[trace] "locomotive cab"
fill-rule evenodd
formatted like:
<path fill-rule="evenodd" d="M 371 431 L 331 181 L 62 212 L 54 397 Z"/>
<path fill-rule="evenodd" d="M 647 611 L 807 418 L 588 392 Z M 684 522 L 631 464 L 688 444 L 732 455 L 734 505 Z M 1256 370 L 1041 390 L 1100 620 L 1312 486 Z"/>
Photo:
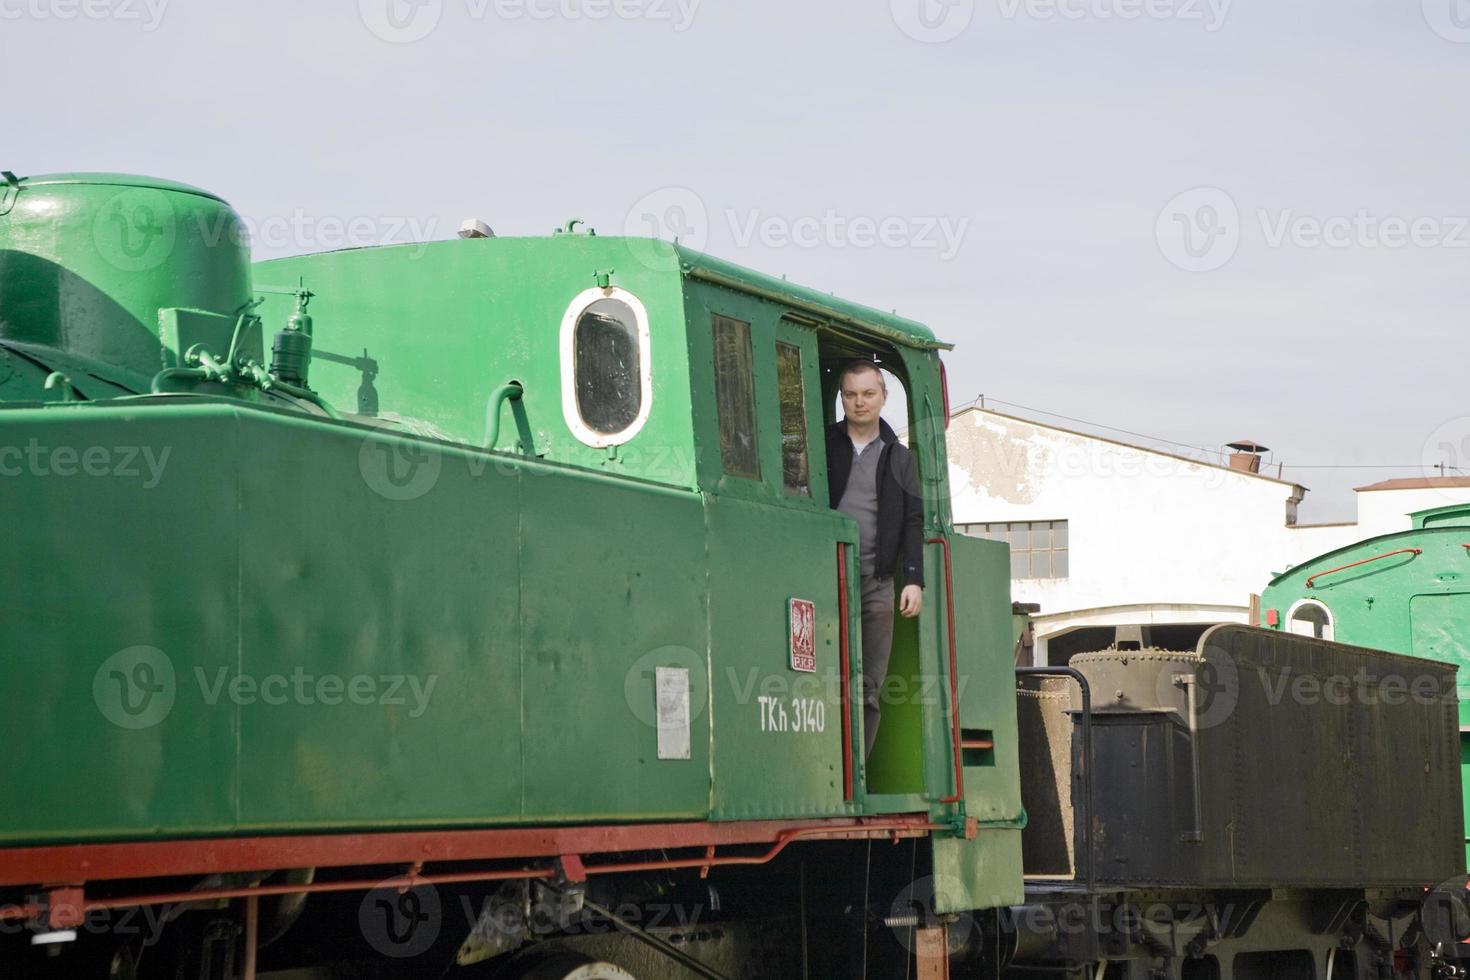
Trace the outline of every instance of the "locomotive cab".
<path fill-rule="evenodd" d="M 952 856 L 964 893 L 1019 878 L 1020 807 L 1012 697 L 1008 560 L 1002 545 L 953 534 L 948 500 L 941 343 L 920 324 L 665 243 L 564 232 L 542 239 L 497 238 L 343 251 L 256 264 L 257 283 L 303 283 L 314 292 L 318 345 L 372 356 L 382 408 L 375 424 L 493 448 L 503 464 L 623 488 L 626 507 L 604 507 L 615 493 L 572 493 L 546 518 L 530 519 L 549 481 L 529 478 L 522 497 L 520 590 L 526 595 L 528 573 L 548 583 L 520 641 L 523 673 L 556 705 L 597 703 L 604 690 L 623 690 L 633 712 L 604 718 L 604 751 L 666 788 L 659 801 L 684 800 L 682 813 L 723 820 L 918 813 L 972 835 Z M 836 416 L 838 368 L 853 357 L 874 360 L 897 384 L 888 405 L 916 459 L 924 511 L 925 603 L 918 619 L 897 618 L 877 744 L 864 761 L 860 688 L 860 588 L 856 524 L 829 506 L 823 432 Z M 361 377 L 348 363 L 313 362 L 313 380 L 329 401 L 350 403 Z M 599 649 L 577 652 L 574 670 L 543 671 L 544 649 L 576 649 L 591 623 L 600 633 Z M 644 796 L 629 798 L 612 774 L 602 806 L 650 816 Z M 266 294 L 266 320 L 289 315 L 289 288 Z M 486 397 L 512 381 L 518 397 L 502 404 Z M 553 724 L 530 713 L 526 737 Z M 585 805 L 586 788 L 551 798 Z"/>

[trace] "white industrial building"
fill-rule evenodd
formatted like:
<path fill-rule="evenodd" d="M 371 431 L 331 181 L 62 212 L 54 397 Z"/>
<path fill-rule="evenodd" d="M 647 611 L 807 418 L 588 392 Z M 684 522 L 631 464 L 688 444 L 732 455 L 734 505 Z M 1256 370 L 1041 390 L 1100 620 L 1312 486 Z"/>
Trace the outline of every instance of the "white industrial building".
<path fill-rule="evenodd" d="M 1306 559 L 1367 537 L 1410 528 L 1410 512 L 1470 500 L 1470 478 L 1422 478 L 1391 480 L 1358 489 L 1356 523 L 1298 525 L 1297 510 L 1306 488 L 1259 471 L 1262 447 L 1243 441 L 1227 465 L 1213 464 L 980 408 L 955 413 L 947 436 L 954 522 L 962 532 L 1008 541 L 1012 549 L 1013 599 L 1036 604 L 1034 654 L 1037 663 L 1062 663 L 1073 653 L 1111 643 L 1114 627 L 1144 625 L 1146 630 L 1130 632 L 1141 644 L 1178 645 L 1205 624 L 1250 621 L 1252 596 L 1259 593 L 1272 575 Z"/>

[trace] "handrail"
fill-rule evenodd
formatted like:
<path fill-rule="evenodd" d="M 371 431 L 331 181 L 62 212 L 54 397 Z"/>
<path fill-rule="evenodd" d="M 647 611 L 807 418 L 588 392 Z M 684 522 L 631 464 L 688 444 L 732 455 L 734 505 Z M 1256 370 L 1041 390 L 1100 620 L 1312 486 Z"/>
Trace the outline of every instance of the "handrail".
<path fill-rule="evenodd" d="M 852 683 L 850 654 L 848 581 L 847 570 L 847 543 L 837 542 L 838 586 L 840 686 L 841 724 L 843 752 L 843 801 L 852 801 L 854 797 L 854 762 L 853 758 L 851 688 Z"/>
<path fill-rule="evenodd" d="M 954 769 L 954 795 L 941 798 L 938 802 L 942 804 L 951 804 L 963 801 L 964 797 L 963 764 L 957 682 L 957 659 L 955 635 L 952 569 L 950 544 L 948 538 L 941 536 L 926 539 L 926 544 L 941 544 L 943 549 L 946 599 L 946 615 L 949 655 L 949 687 Z"/>
<path fill-rule="evenodd" d="M 1036 666 L 1015 668 L 1017 676 L 1066 676 L 1076 681 L 1081 690 L 1082 712 L 1083 792 L 1086 810 L 1086 820 L 1079 822 L 1086 831 L 1087 890 L 1090 894 L 1095 891 L 1096 879 L 1096 865 L 1091 822 L 1094 818 L 1093 769 L 1093 745 L 1091 727 L 1092 718 L 1090 685 L 1079 670 L 1069 667 L 1055 667 Z M 1083 850 L 1082 842 L 1078 841 L 1075 850 L 1079 853 Z"/>
<path fill-rule="evenodd" d="M 1313 588 L 1313 581 L 1317 578 L 1393 556 L 1404 554 L 1412 554 L 1416 556 L 1423 553 L 1421 548 L 1405 548 L 1388 552 L 1313 574 L 1305 580 L 1305 588 Z"/>

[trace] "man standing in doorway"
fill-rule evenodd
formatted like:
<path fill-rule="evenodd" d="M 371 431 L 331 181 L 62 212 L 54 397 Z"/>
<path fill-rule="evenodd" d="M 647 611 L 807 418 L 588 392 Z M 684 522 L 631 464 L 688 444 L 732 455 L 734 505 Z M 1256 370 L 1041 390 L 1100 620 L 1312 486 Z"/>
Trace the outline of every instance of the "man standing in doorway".
<path fill-rule="evenodd" d="M 881 415 L 887 396 L 885 380 L 874 362 L 859 359 L 849 362 L 838 376 L 844 417 L 826 430 L 830 505 L 856 520 L 859 530 L 861 573 L 862 654 L 865 757 L 872 752 L 881 716 L 879 693 L 887 671 L 891 650 L 895 608 L 893 576 L 901 574 L 897 612 L 908 619 L 918 615 L 922 605 L 923 570 L 922 565 L 923 513 L 914 459 Z"/>

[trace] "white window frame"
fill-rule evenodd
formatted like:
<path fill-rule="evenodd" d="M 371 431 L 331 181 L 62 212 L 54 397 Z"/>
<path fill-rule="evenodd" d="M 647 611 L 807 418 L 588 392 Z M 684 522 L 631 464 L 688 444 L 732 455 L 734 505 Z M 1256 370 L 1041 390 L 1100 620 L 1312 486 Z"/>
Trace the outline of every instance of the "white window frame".
<path fill-rule="evenodd" d="M 1293 627 L 1296 612 L 1303 607 L 1310 606 L 1321 610 L 1327 619 L 1322 640 L 1333 641 L 1335 632 L 1335 618 L 1330 608 L 1324 603 L 1319 600 L 1311 598 L 1304 598 L 1296 601 L 1288 608 L 1284 625 L 1285 631 L 1294 635 L 1309 635 L 1303 633 L 1299 633 Z"/>
<path fill-rule="evenodd" d="M 572 299 L 563 317 L 560 335 L 560 354 L 562 385 L 562 406 L 566 424 L 579 441 L 594 448 L 604 448 L 628 442 L 642 429 L 650 413 L 653 396 L 648 316 L 645 307 L 637 297 L 621 287 L 590 287 Z M 634 314 L 639 348 L 639 369 L 640 397 L 638 414 L 629 426 L 619 432 L 604 434 L 591 429 L 582 418 L 577 405 L 574 340 L 577 322 L 592 304 L 605 299 L 620 301 L 629 307 Z"/>

